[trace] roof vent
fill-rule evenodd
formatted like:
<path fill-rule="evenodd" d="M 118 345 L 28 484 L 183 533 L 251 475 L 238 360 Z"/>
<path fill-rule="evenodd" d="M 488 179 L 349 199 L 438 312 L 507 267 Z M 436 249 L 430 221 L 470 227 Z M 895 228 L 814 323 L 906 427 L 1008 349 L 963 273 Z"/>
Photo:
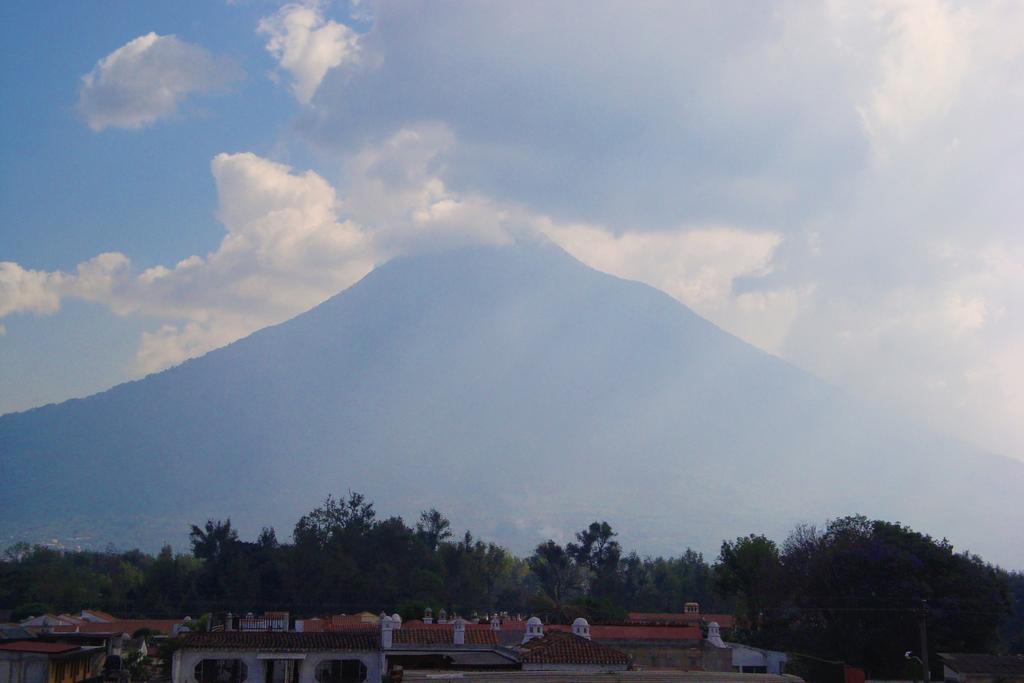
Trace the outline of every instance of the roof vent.
<path fill-rule="evenodd" d="M 572 625 L 572 633 L 575 635 L 589 640 L 591 638 L 590 631 L 590 626 L 587 620 L 581 617 L 575 619 Z"/>
<path fill-rule="evenodd" d="M 711 621 L 708 626 L 708 630 L 707 641 L 716 648 L 724 648 L 728 647 L 723 641 L 720 634 L 720 628 L 717 622 Z"/>
<path fill-rule="evenodd" d="M 529 619 L 526 624 L 526 630 L 524 634 L 523 642 L 524 644 L 535 638 L 541 638 L 544 634 L 543 624 L 538 617 L 534 616 Z"/>

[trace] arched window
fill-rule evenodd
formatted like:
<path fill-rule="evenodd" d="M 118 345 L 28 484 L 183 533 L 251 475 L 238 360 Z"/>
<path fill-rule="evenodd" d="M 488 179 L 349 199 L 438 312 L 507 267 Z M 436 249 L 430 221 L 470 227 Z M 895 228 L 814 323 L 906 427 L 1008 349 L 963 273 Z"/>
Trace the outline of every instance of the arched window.
<path fill-rule="evenodd" d="M 343 660 L 324 660 L 316 667 L 315 676 L 318 683 L 361 683 L 367 679 L 367 669 L 361 660 L 353 659 L 345 659 Z"/>
<path fill-rule="evenodd" d="M 205 659 L 196 664 L 194 671 L 194 680 L 198 683 L 244 683 L 247 679 L 247 667 L 245 663 L 236 659 Z"/>

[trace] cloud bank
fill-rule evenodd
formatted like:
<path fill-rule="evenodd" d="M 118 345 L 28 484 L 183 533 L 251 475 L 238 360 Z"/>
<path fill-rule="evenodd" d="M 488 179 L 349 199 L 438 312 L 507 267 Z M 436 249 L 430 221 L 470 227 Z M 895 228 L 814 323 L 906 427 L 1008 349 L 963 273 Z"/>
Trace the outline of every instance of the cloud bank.
<path fill-rule="evenodd" d="M 100 60 L 90 72 L 83 76 L 79 93 L 78 110 L 92 130 L 99 131 L 110 128 L 138 129 L 175 114 L 181 103 L 190 95 L 209 91 L 239 77 L 238 69 L 229 62 L 216 59 L 204 48 L 183 41 L 172 35 L 162 36 L 152 32 L 134 39 Z"/>

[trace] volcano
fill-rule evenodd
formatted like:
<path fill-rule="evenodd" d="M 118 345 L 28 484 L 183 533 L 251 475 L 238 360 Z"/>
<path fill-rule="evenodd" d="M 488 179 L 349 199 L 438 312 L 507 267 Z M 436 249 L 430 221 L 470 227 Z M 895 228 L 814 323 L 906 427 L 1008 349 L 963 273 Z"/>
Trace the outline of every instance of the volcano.
<path fill-rule="evenodd" d="M 568 536 L 594 519 L 608 520 L 625 546 L 646 553 L 677 553 L 688 546 L 713 554 L 722 539 L 757 532 L 781 539 L 796 524 L 856 513 L 909 524 L 1004 565 L 1024 568 L 1024 463 L 980 451 L 853 400 L 842 391 L 724 332 L 659 290 L 592 270 L 550 243 L 523 243 L 501 247 L 475 247 L 394 260 L 314 309 L 191 361 L 96 395 L 0 417 L 0 542 L 58 537 L 71 544 L 158 547 L 166 541 L 182 547 L 190 524 L 228 516 L 245 535 L 271 525 L 285 538 L 296 520 L 330 494 L 360 491 L 383 513 L 410 517 L 435 506 L 462 527 L 521 552 L 549 537 Z"/>

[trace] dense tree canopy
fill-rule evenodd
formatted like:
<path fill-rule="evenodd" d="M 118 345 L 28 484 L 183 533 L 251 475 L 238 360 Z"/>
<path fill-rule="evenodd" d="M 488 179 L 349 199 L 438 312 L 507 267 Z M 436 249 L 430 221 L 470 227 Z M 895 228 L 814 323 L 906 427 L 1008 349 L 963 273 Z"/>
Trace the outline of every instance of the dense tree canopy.
<path fill-rule="evenodd" d="M 499 611 L 537 614 L 554 621 L 582 615 L 597 623 L 622 621 L 628 611 L 679 612 L 686 601 L 698 601 L 705 612 L 736 612 L 738 627 L 731 638 L 864 666 L 876 677 L 910 676 L 902 652 L 917 648 L 919 619 L 926 600 L 930 651 L 1024 651 L 1024 574 L 1006 572 L 902 525 L 855 516 L 834 520 L 823 530 L 799 526 L 781 546 L 764 536 L 752 535 L 724 542 L 713 566 L 690 548 L 677 557 L 644 557 L 623 551 L 610 524 L 596 520 L 564 546 L 550 539 L 522 559 L 469 533 L 453 536 L 449 520 L 436 509 L 424 511 L 413 527 L 397 517 L 379 518 L 372 503 L 355 492 L 341 498 L 330 497 L 295 523 L 290 542 L 280 542 L 274 529 L 264 528 L 254 542 L 240 539 L 230 520 L 211 520 L 191 528 L 191 553 L 176 555 L 168 545 L 154 557 L 137 551 L 67 552 L 19 544 L 8 549 L 0 562 L 0 608 L 12 608 L 16 619 L 41 612 L 99 608 L 125 616 L 182 616 L 224 611 L 242 612 L 284 609 L 299 617 L 382 609 L 420 618 L 425 607 L 468 616 Z"/>
<path fill-rule="evenodd" d="M 1015 610 L 1008 591 L 1012 576 L 967 553 L 956 553 L 946 540 L 936 540 L 899 524 L 853 516 L 832 520 L 824 531 L 808 526 L 797 527 L 780 550 L 765 537 L 752 536 L 723 544 L 716 570 L 716 585 L 724 594 L 736 597 L 743 633 L 737 635 L 755 642 L 864 666 L 875 676 L 885 678 L 910 677 L 904 652 L 919 649 L 920 621 L 925 617 L 932 660 L 938 651 L 985 652 L 998 646 L 1001 622 L 1007 622 Z M 1003 648 L 1011 647 L 1008 634 L 1004 634 Z M 1018 616 L 1024 603 L 1015 603 Z"/>

